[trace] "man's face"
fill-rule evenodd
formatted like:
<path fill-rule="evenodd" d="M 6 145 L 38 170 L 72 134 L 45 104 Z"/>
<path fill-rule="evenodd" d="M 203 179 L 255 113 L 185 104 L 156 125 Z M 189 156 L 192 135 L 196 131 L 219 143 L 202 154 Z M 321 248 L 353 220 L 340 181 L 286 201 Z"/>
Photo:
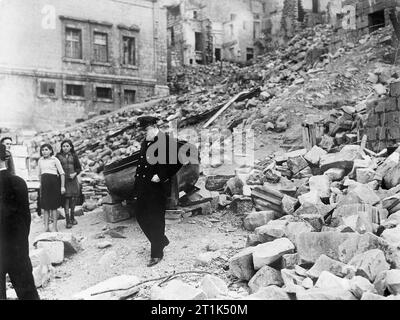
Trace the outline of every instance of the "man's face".
<path fill-rule="evenodd" d="M 3 143 L 6 147 L 6 150 L 10 151 L 11 149 L 12 141 L 9 139 L 7 139 L 3 141 Z"/>
<path fill-rule="evenodd" d="M 155 136 L 156 136 L 158 131 L 156 126 L 150 125 L 145 128 L 146 136 L 146 140 L 150 141 L 153 140 L 154 140 Z"/>

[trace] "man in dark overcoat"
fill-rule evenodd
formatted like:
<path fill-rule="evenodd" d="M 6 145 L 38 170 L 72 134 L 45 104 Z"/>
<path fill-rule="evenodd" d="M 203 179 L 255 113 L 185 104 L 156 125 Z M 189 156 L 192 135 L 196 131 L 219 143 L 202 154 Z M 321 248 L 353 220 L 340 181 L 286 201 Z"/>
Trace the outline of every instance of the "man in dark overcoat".
<path fill-rule="evenodd" d="M 165 234 L 165 213 L 167 201 L 171 186 L 171 180 L 182 166 L 178 158 L 177 140 L 160 130 L 157 125 L 158 118 L 151 116 L 143 116 L 138 118 L 139 124 L 139 128 L 145 132 L 146 136 L 141 145 L 140 156 L 135 175 L 134 194 L 136 198 L 136 218 L 139 225 L 151 244 L 151 256 L 148 266 L 154 266 L 162 260 L 164 247 L 168 245 L 169 241 Z"/>
<path fill-rule="evenodd" d="M 6 299 L 6 274 L 8 274 L 18 297 L 21 300 L 38 300 L 39 296 L 33 279 L 31 261 L 29 255 L 29 245 L 28 238 L 30 230 L 31 217 L 29 208 L 28 191 L 25 181 L 21 178 L 10 173 L 7 169 L 6 164 L 7 156 L 6 147 L 0 143 L 0 300 Z"/>

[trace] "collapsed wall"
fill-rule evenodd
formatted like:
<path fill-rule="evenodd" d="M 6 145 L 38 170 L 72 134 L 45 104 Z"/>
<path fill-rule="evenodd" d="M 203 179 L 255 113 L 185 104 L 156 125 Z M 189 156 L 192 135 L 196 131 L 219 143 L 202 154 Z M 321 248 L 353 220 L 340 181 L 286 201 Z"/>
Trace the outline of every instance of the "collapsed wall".
<path fill-rule="evenodd" d="M 400 82 L 393 82 L 390 87 L 390 96 L 377 100 L 372 101 L 368 106 L 369 110 L 368 111 L 369 115 L 366 124 L 366 130 L 368 138 L 368 145 L 371 150 L 378 152 L 387 147 L 395 146 L 400 140 Z"/>

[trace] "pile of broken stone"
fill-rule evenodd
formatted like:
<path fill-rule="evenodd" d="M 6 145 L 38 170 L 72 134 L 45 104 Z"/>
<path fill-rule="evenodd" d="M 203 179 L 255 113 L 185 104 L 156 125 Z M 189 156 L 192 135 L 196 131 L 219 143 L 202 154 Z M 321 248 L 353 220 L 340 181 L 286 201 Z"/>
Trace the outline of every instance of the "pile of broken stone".
<path fill-rule="evenodd" d="M 328 153 L 317 145 L 308 151 L 304 149 L 295 151 L 276 157 L 274 162 L 266 167 L 261 174 L 267 176 L 263 185 L 254 185 L 258 182 L 249 181 L 252 185 L 252 198 L 256 211 L 247 213 L 244 219 L 244 228 L 255 233 L 249 235 L 246 248 L 230 259 L 230 272 L 239 279 L 247 281 L 251 295 L 246 298 L 263 299 L 326 299 L 331 300 L 364 299 L 398 299 L 400 291 L 400 148 L 386 157 L 373 157 L 368 155 L 357 145 L 346 145 L 337 153 Z M 284 171 L 289 177 L 280 174 L 276 167 L 285 167 Z"/>
<path fill-rule="evenodd" d="M 36 237 L 33 242 L 33 248 L 31 249 L 29 254 L 32 265 L 32 270 L 35 286 L 38 288 L 45 288 L 56 276 L 55 266 L 58 266 L 64 262 L 66 258 L 68 258 L 82 250 L 80 242 L 72 233 L 50 232 L 52 233 L 43 233 Z M 9 299 L 16 299 L 16 295 L 14 290 L 8 288 L 7 295 Z M 11 287 L 11 283 L 7 282 L 7 287 Z"/>

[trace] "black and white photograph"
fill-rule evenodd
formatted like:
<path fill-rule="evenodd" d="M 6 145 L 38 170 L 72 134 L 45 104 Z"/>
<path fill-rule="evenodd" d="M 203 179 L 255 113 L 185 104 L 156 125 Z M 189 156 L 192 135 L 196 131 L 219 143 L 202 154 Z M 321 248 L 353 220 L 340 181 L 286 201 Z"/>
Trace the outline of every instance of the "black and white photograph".
<path fill-rule="evenodd" d="M 179 319 L 235 316 L 243 319 L 256 312 L 255 301 L 338 300 L 400 300 L 400 0 L 0 0 L 0 300 L 129 300 L 141 306 L 136 312 L 137 316 Z"/>

